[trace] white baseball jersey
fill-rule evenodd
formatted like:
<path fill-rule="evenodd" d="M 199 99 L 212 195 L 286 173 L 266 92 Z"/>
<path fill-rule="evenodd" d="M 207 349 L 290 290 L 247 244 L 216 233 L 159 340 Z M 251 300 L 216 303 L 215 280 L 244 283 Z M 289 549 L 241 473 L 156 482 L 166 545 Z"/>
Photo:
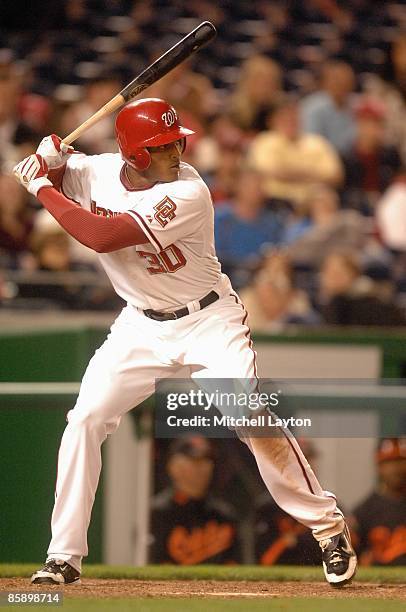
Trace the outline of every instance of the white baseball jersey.
<path fill-rule="evenodd" d="M 221 267 L 215 253 L 214 240 L 214 217 L 213 206 L 209 190 L 195 169 L 186 163 L 181 163 L 178 181 L 167 183 L 158 183 L 148 189 L 138 190 L 131 188 L 125 176 L 123 162 L 119 154 L 105 154 L 93 156 L 74 154 L 69 159 L 63 180 L 62 189 L 65 195 L 87 209 L 97 214 L 109 216 L 125 212 L 131 216 L 148 238 L 149 243 L 126 248 L 110 253 L 99 254 L 101 262 L 117 293 L 129 303 L 138 308 L 170 311 L 205 296 L 222 280 Z"/>

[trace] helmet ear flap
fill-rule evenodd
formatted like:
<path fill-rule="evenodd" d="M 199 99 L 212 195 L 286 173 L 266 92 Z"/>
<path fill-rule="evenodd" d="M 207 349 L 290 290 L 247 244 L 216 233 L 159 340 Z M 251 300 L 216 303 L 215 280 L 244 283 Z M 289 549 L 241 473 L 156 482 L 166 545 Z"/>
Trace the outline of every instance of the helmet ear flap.
<path fill-rule="evenodd" d="M 134 151 L 134 153 L 130 156 L 129 160 L 136 170 L 142 171 L 147 169 L 151 163 L 151 157 L 149 151 L 145 148 L 139 148 Z"/>

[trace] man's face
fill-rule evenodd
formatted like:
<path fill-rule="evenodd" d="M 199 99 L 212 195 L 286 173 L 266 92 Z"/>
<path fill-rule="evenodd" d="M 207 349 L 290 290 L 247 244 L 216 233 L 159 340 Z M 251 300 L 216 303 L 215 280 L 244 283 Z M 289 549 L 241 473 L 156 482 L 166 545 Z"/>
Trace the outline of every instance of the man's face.
<path fill-rule="evenodd" d="M 357 276 L 357 274 L 353 268 L 347 264 L 345 260 L 340 255 L 330 254 L 323 262 L 320 274 L 320 282 L 322 291 L 327 297 L 331 298 L 335 296 L 343 294 L 350 290 Z"/>
<path fill-rule="evenodd" d="M 340 65 L 330 68 L 325 75 L 325 87 L 336 100 L 340 101 L 344 101 L 353 90 L 355 85 L 355 80 L 353 71 L 351 67 L 346 65 Z"/>
<path fill-rule="evenodd" d="M 401 494 L 399 493 L 406 494 L 406 458 L 400 458 L 396 459 L 383 461 L 378 465 L 378 470 L 380 478 L 391 492 Z"/>
<path fill-rule="evenodd" d="M 164 145 L 153 147 L 148 147 L 148 150 L 151 156 L 151 163 L 147 170 L 143 173 L 145 177 L 152 181 L 167 182 L 171 182 L 177 180 L 179 175 L 179 167 L 183 146 L 183 138 L 174 142 Z"/>
<path fill-rule="evenodd" d="M 297 138 L 300 132 L 300 118 L 298 104 L 289 104 L 279 109 L 275 114 L 273 120 L 274 128 L 289 139 L 293 139 Z"/>
<path fill-rule="evenodd" d="M 212 460 L 206 457 L 198 458 L 190 457 L 180 453 L 177 453 L 170 458 L 167 468 L 172 481 L 175 488 L 193 499 L 199 499 L 204 497 L 210 484 L 212 477 L 214 465 Z"/>

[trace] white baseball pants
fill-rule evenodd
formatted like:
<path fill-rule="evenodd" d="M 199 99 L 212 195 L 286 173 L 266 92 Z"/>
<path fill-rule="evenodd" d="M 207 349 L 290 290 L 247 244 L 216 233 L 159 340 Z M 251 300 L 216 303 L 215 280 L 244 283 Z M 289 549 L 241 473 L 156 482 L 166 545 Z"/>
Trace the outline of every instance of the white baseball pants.
<path fill-rule="evenodd" d="M 250 379 L 256 376 L 255 357 L 246 321 L 247 314 L 236 294 L 228 289 L 220 299 L 206 308 L 177 320 L 160 322 L 149 319 L 140 311 L 131 306 L 126 306 L 114 323 L 106 340 L 90 361 L 83 379 L 76 405 L 67 415 L 68 422 L 60 445 L 54 510 L 52 516 L 52 536 L 47 555 L 65 560 L 80 571 L 82 557 L 88 555 L 87 532 L 101 469 L 101 446 L 107 436 L 115 431 L 123 414 L 130 410 L 154 393 L 155 379 L 175 377 L 180 367 L 189 366 L 191 376 L 214 378 L 229 378 Z M 244 439 L 254 455 L 261 475 L 270 493 L 280 507 L 311 530 L 318 541 L 337 534 L 343 530 L 343 516 L 337 508 L 334 495 L 323 490 L 294 438 L 284 436 L 273 438 L 256 438 Z"/>

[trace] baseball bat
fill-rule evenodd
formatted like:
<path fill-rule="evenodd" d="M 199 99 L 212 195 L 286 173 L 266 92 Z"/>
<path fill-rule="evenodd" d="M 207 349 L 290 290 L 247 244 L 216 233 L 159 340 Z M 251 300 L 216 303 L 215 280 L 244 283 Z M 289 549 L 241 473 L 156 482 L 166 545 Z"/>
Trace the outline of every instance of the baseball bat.
<path fill-rule="evenodd" d="M 151 85 L 156 82 L 206 44 L 216 36 L 216 29 L 211 22 L 205 21 L 188 34 L 150 65 L 128 84 L 114 97 L 62 140 L 67 146 L 78 138 L 88 129 L 104 117 L 112 113 L 131 100 Z"/>

